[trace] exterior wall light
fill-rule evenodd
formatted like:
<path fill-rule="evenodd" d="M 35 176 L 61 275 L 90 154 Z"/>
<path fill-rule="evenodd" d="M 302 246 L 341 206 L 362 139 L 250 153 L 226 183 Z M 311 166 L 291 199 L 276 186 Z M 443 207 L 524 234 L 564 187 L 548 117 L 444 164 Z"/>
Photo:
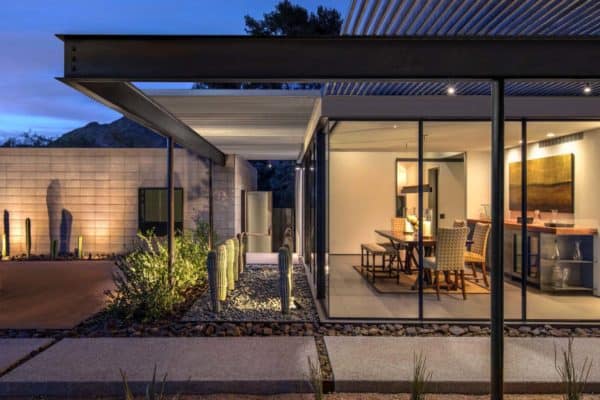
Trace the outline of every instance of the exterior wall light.
<path fill-rule="evenodd" d="M 590 84 L 588 83 L 586 83 L 583 88 L 583 93 L 586 95 L 588 95 L 592 93 L 592 88 Z"/>

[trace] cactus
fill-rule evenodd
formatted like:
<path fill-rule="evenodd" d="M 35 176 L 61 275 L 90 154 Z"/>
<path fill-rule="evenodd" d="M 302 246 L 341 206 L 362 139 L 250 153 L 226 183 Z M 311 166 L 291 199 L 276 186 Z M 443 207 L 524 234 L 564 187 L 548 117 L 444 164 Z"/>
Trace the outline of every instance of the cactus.
<path fill-rule="evenodd" d="M 289 247 L 283 245 L 279 250 L 278 256 L 279 276 L 279 290 L 281 305 L 281 310 L 282 314 L 289 314 L 290 308 L 292 301 L 292 276 L 293 272 L 292 270 L 291 253 Z"/>
<path fill-rule="evenodd" d="M 83 259 L 83 236 L 79 235 L 81 236 L 78 236 L 77 255 L 77 256 L 79 259 Z"/>
<path fill-rule="evenodd" d="M 218 274 L 217 255 L 215 251 L 209 251 L 207 258 L 207 266 L 209 289 L 210 293 L 211 307 L 214 313 L 219 313 L 221 309 L 220 300 L 218 290 L 219 290 L 218 281 Z"/>
<path fill-rule="evenodd" d="M 225 245 L 220 245 L 217 249 L 217 267 L 216 280 L 218 299 L 225 302 L 227 294 L 227 286 L 228 282 L 227 277 L 227 253 Z"/>
<path fill-rule="evenodd" d="M 234 238 L 231 240 L 233 244 L 233 265 L 234 279 L 236 282 L 239 278 L 240 273 L 239 268 L 239 244 L 238 239 Z"/>
<path fill-rule="evenodd" d="M 54 239 L 53 239 L 51 243 L 51 259 L 54 260 L 56 259 L 58 250 L 58 240 Z"/>
<path fill-rule="evenodd" d="M 227 288 L 231 293 L 235 288 L 234 263 L 234 247 L 232 238 L 225 241 L 226 253 L 227 278 Z"/>
<path fill-rule="evenodd" d="M 26 218 L 25 221 L 25 230 L 26 250 L 26 255 L 28 259 L 30 258 L 31 254 L 31 222 L 30 218 Z"/>
<path fill-rule="evenodd" d="M 2 236 L 2 244 L 1 255 L 2 259 L 4 259 L 8 257 L 7 244 L 7 237 L 6 233 L 3 233 Z"/>
<path fill-rule="evenodd" d="M 239 257 L 238 264 L 239 273 L 240 275 L 244 272 L 245 264 L 245 247 L 246 249 L 245 242 L 245 234 L 241 233 L 237 235 L 238 245 L 238 259 Z"/>

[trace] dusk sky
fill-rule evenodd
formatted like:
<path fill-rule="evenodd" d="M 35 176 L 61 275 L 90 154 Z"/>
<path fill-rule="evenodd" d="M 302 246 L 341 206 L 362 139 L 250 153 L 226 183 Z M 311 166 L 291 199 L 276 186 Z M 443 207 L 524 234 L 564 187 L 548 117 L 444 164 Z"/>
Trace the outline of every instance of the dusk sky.
<path fill-rule="evenodd" d="M 0 26 L 0 75 L 0 143 L 6 138 L 29 130 L 47 136 L 55 136 L 93 121 L 108 122 L 118 118 L 118 114 L 88 98 L 54 79 L 62 75 L 63 61 L 62 42 L 53 35 L 60 33 L 173 34 L 244 34 L 244 15 L 249 14 L 256 18 L 271 10 L 278 0 L 55 0 L 5 0 L 2 7 L 2 22 Z M 347 0 L 292 0 L 314 12 L 319 4 L 336 9 L 343 15 L 348 5 Z"/>

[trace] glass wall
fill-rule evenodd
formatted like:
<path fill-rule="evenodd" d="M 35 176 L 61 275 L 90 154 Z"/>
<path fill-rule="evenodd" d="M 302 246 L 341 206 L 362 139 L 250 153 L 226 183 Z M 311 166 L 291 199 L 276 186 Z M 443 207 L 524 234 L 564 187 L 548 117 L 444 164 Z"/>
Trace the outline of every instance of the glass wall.
<path fill-rule="evenodd" d="M 330 317 L 347 318 L 418 318 L 418 275 L 415 261 L 417 242 L 415 232 L 417 223 L 418 173 L 417 163 L 418 151 L 417 121 L 338 121 L 329 133 L 328 172 L 328 250 L 328 311 Z"/>

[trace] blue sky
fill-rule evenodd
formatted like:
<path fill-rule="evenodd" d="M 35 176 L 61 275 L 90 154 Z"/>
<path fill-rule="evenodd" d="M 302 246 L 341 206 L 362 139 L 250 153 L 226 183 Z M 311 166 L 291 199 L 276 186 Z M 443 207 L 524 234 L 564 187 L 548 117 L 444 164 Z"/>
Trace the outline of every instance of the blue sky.
<path fill-rule="evenodd" d="M 243 16 L 247 14 L 257 17 L 273 9 L 278 0 L 52 0 L 5 0 L 2 5 L 0 29 L 0 101 L 0 142 L 7 137 L 30 130 L 48 136 L 56 136 L 92 121 L 107 122 L 117 119 L 119 115 L 59 82 L 53 78 L 63 75 L 62 42 L 53 35 L 57 33 L 181 34 L 244 34 Z M 319 5 L 336 8 L 344 15 L 349 2 L 345 0 L 297 0 L 292 2 L 302 5 L 312 11 Z"/>

